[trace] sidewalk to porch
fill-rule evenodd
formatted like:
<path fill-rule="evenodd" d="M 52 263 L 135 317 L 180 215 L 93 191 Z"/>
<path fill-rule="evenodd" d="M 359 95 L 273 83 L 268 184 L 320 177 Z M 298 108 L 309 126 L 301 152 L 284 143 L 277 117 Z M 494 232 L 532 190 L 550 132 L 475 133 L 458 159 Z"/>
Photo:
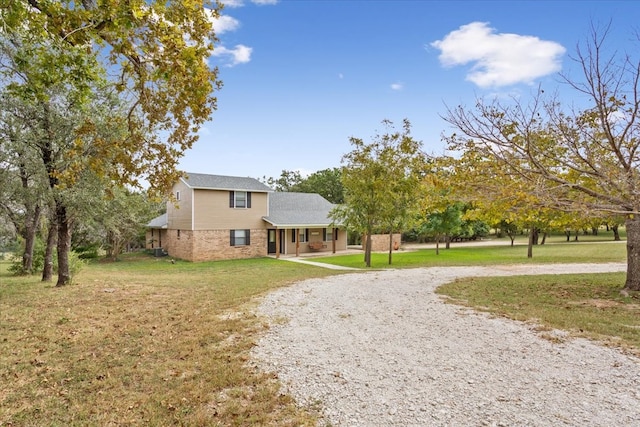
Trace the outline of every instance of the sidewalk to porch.
<path fill-rule="evenodd" d="M 292 254 L 287 255 L 281 254 L 278 259 L 288 261 L 296 262 L 330 269 L 337 270 L 361 270 L 357 268 L 341 266 L 312 261 L 311 259 L 325 256 L 344 255 L 358 253 L 363 253 L 359 246 L 355 247 L 350 247 L 346 250 L 337 252 L 334 254 L 330 252 L 318 252 L 302 253 L 297 256 Z M 274 254 L 268 255 L 273 258 L 276 258 Z"/>

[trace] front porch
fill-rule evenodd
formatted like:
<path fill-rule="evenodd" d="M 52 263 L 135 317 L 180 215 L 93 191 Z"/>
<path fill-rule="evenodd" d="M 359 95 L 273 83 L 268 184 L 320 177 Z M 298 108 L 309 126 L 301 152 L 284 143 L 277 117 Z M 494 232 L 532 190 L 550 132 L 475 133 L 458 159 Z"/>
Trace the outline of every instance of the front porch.
<path fill-rule="evenodd" d="M 347 241 L 346 230 L 329 227 L 277 227 L 268 229 L 267 250 L 268 255 L 278 257 L 286 255 L 295 256 L 311 255 L 315 254 L 322 255 L 344 251 L 347 247 Z"/>

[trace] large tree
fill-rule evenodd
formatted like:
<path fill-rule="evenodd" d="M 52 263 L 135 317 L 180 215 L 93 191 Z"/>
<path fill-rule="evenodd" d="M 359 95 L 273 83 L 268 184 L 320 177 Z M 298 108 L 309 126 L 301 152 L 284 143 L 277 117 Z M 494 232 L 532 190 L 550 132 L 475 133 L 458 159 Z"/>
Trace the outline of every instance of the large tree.
<path fill-rule="evenodd" d="M 340 168 L 330 168 L 317 171 L 304 178 L 299 171 L 282 170 L 280 177 L 276 178 L 262 178 L 266 183 L 277 191 L 299 192 L 306 193 L 315 193 L 319 194 L 332 203 L 337 204 L 343 203 L 344 199 L 344 190 L 341 179 L 341 172 Z"/>
<path fill-rule="evenodd" d="M 335 209 L 332 215 L 344 223 L 352 230 L 364 236 L 365 248 L 365 265 L 371 267 L 371 237 L 374 232 L 387 232 L 391 234 L 395 231 L 402 231 L 401 228 L 412 215 L 412 209 L 416 206 L 419 199 L 416 192 L 420 189 L 419 183 L 424 164 L 424 157 L 421 151 L 421 144 L 410 135 L 410 122 L 404 119 L 402 130 L 396 130 L 390 120 L 384 120 L 385 133 L 376 135 L 370 143 L 355 137 L 349 138 L 354 150 L 343 156 L 342 181 L 345 193 L 345 203 Z M 389 263 L 391 263 L 391 247 L 389 253 Z"/>
<path fill-rule="evenodd" d="M 449 140 L 451 147 L 474 152 L 478 155 L 494 159 L 505 167 L 518 173 L 537 189 L 539 198 L 547 205 L 570 211 L 600 211 L 626 216 L 628 266 L 625 288 L 640 291 L 640 174 L 640 61 L 627 54 L 607 53 L 605 40 L 610 28 L 601 31 L 594 28 L 585 46 L 578 46 L 575 61 L 581 71 L 582 79 L 563 75 L 568 87 L 576 93 L 573 99 L 585 102 L 577 107 L 561 104 L 558 95 L 548 95 L 541 87 L 530 102 L 514 99 L 510 102 L 496 100 L 489 102 L 479 100 L 474 108 L 458 107 L 448 109 L 445 119 L 459 130 L 463 135 L 453 135 Z"/>
<path fill-rule="evenodd" d="M 26 99 L 42 102 L 49 98 L 48 92 L 52 86 L 65 85 L 76 104 L 83 105 L 98 80 L 107 79 L 127 106 L 125 121 L 129 132 L 117 144 L 119 154 L 116 159 L 121 167 L 110 169 L 115 178 L 126 184 L 138 184 L 142 178 L 158 191 L 166 191 L 180 175 L 177 166 L 180 156 L 196 141 L 199 126 L 209 119 L 217 104 L 213 92 L 222 85 L 217 79 L 217 69 L 209 68 L 207 60 L 213 49 L 214 36 L 211 19 L 218 16 L 219 6 L 204 0 L 187 1 L 105 0 L 15 0 L 0 10 L 0 33 L 5 58 L 9 55 L 10 61 L 1 63 L 2 83 Z"/>
<path fill-rule="evenodd" d="M 219 8 L 203 0 L 185 1 L 106 0 L 92 1 L 15 0 L 0 10 L 0 83 L 5 93 L 20 100 L 35 112 L 32 126 L 38 151 L 55 204 L 51 223 L 58 228 L 58 286 L 70 281 L 67 265 L 72 225 L 67 207 L 73 203 L 74 188 L 88 171 L 116 185 L 140 185 L 145 181 L 155 193 L 165 193 L 180 175 L 177 166 L 180 156 L 196 141 L 199 126 L 209 118 L 216 106 L 214 90 L 220 88 L 216 70 L 208 67 L 207 60 L 213 48 L 212 17 L 217 17 Z"/>

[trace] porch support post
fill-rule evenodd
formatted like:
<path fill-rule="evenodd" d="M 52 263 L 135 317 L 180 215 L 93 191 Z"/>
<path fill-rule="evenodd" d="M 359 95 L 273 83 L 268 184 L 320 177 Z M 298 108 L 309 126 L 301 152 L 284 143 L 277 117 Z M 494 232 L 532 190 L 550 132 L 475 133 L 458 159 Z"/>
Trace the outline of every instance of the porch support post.
<path fill-rule="evenodd" d="M 295 234 L 296 242 L 296 257 L 300 256 L 299 255 L 299 250 L 300 244 L 299 240 L 300 236 L 299 235 L 298 230 L 299 229 L 295 228 L 293 230 Z"/>
<path fill-rule="evenodd" d="M 279 259 L 280 255 L 280 233 L 278 227 L 276 226 L 275 232 L 275 236 L 276 254 L 276 259 Z"/>
<path fill-rule="evenodd" d="M 332 230 L 332 235 L 333 233 L 332 240 L 332 253 L 335 254 L 336 252 L 336 245 L 337 229 L 334 227 Z"/>

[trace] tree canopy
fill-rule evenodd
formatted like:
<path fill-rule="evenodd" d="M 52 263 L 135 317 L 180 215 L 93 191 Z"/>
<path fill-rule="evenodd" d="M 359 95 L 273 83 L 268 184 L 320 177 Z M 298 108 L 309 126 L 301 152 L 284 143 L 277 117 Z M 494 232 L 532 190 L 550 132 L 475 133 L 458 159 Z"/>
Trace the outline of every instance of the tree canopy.
<path fill-rule="evenodd" d="M 198 139 L 197 130 L 209 118 L 216 107 L 215 89 L 222 87 L 217 78 L 217 69 L 208 67 L 207 60 L 212 51 L 214 38 L 211 18 L 218 16 L 219 8 L 204 1 L 173 1 L 117 0 L 97 1 L 15 0 L 0 11 L 0 37 L 4 59 L 0 65 L 3 85 L 23 99 L 41 103 L 51 101 L 51 87 L 62 87 L 69 101 L 79 106 L 86 102 L 97 84 L 107 82 L 124 104 L 121 114 L 114 114 L 113 120 L 125 124 L 127 132 L 116 144 L 108 144 L 117 167 L 109 171 L 120 183 L 137 185 L 144 179 L 153 190 L 166 191 L 178 177 L 177 164 L 180 157 Z M 76 123 L 78 128 L 90 129 L 91 121 L 87 117 L 84 123 Z M 79 146 L 84 141 L 82 132 L 76 133 Z"/>
<path fill-rule="evenodd" d="M 568 87 L 577 93 L 576 98 L 587 98 L 589 103 L 581 108 L 562 103 L 557 95 L 547 94 L 541 86 L 529 102 L 514 98 L 509 102 L 496 99 L 492 101 L 478 100 L 474 109 L 463 106 L 448 109 L 445 119 L 462 133 L 452 135 L 448 140 L 450 149 L 482 158 L 494 159 L 500 167 L 520 177 L 539 201 L 547 206 L 575 212 L 600 211 L 626 216 L 628 263 L 626 288 L 640 290 L 640 194 L 637 190 L 640 186 L 640 126 L 640 61 L 628 55 L 607 54 L 605 39 L 610 28 L 600 32 L 594 28 L 585 47 L 578 46 L 575 61 L 583 74 L 581 79 L 564 76 Z"/>
<path fill-rule="evenodd" d="M 411 216 L 419 200 L 417 193 L 422 175 L 424 163 L 424 157 L 421 151 L 421 142 L 414 140 L 410 133 L 411 125 L 409 121 L 404 119 L 402 130 L 396 130 L 390 120 L 384 120 L 385 133 L 376 135 L 370 143 L 355 137 L 349 138 L 354 150 L 343 156 L 342 182 L 345 190 L 345 203 L 334 210 L 333 216 L 346 224 L 352 230 L 365 236 L 365 265 L 371 267 L 371 235 L 375 232 L 387 232 L 391 235 L 395 231 L 400 231 Z M 389 263 L 391 263 L 391 247 L 389 253 Z"/>

